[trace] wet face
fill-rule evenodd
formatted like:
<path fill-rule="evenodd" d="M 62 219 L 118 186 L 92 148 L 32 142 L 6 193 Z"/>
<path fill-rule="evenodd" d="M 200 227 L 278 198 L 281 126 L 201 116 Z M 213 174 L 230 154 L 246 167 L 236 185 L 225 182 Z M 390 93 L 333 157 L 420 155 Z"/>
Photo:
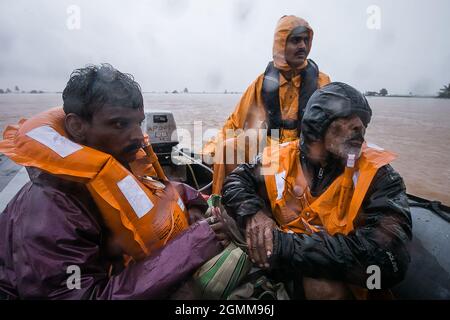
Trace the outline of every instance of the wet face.
<path fill-rule="evenodd" d="M 286 42 L 285 55 L 286 62 L 288 63 L 291 68 L 296 69 L 303 65 L 307 57 L 308 50 L 310 46 L 310 35 L 306 30 L 305 32 L 294 34 L 289 35 Z"/>
<path fill-rule="evenodd" d="M 327 152 L 330 153 L 335 157 L 341 159 L 345 165 L 348 154 L 354 154 L 359 157 L 362 145 L 364 141 L 364 137 L 366 129 L 359 117 L 355 115 L 347 118 L 341 118 L 337 119 L 331 123 L 326 132 L 324 139 L 324 147 Z"/>
<path fill-rule="evenodd" d="M 104 106 L 93 114 L 91 121 L 84 120 L 73 114 L 66 115 L 66 129 L 75 141 L 111 155 L 122 164 L 126 166 L 136 159 L 136 154 L 141 147 L 144 139 L 141 125 L 145 118 L 144 111 L 142 108 L 138 109 L 119 107 L 112 107 Z"/>

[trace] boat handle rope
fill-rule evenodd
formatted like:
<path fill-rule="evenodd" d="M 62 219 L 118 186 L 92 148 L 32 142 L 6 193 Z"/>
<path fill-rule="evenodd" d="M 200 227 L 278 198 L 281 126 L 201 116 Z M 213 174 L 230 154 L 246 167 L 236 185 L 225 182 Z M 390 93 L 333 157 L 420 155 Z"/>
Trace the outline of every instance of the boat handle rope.
<path fill-rule="evenodd" d="M 438 215 L 443 219 L 448 222 L 450 222 L 450 207 L 448 207 L 444 205 L 439 201 L 427 200 L 413 195 L 407 194 L 408 198 L 413 201 L 409 201 L 410 208 L 411 207 L 418 207 L 430 210 Z"/>

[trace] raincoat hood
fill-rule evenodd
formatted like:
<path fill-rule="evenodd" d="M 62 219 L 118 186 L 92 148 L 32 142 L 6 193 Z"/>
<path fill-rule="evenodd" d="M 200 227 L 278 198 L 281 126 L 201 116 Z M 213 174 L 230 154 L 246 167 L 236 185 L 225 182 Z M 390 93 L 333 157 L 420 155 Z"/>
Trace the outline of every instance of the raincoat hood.
<path fill-rule="evenodd" d="M 286 42 L 288 37 L 294 29 L 300 27 L 304 27 L 306 32 L 307 30 L 310 35 L 310 43 L 307 49 L 307 54 L 308 56 L 311 49 L 313 38 L 314 33 L 308 22 L 301 18 L 297 17 L 293 15 L 286 15 L 281 17 L 277 24 L 274 36 L 273 51 L 273 59 L 275 67 L 280 70 L 284 71 L 288 71 L 292 69 L 288 64 L 285 58 L 285 54 Z"/>
<path fill-rule="evenodd" d="M 357 115 L 361 120 L 366 128 L 369 123 L 372 115 L 372 111 L 366 99 L 362 93 L 349 85 L 339 82 L 333 82 L 315 91 L 309 100 L 306 107 L 301 126 L 302 136 L 302 141 L 317 141 L 322 139 L 331 122 L 338 118 L 348 117 L 352 115 Z"/>

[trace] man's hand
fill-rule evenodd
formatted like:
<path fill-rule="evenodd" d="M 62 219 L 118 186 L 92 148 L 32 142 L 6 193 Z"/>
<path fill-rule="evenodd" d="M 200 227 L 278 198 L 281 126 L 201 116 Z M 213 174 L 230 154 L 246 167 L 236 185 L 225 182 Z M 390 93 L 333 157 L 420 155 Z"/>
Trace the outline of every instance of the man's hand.
<path fill-rule="evenodd" d="M 210 226 L 215 233 L 217 238 L 223 247 L 227 247 L 230 243 L 230 240 L 228 235 L 226 232 L 226 228 L 225 223 L 218 218 L 218 216 L 220 216 L 220 209 L 218 208 L 211 208 L 211 215 L 207 218 L 206 219 L 208 222 Z M 218 210 L 219 212 L 215 212 Z"/>
<path fill-rule="evenodd" d="M 221 222 L 217 222 L 213 224 L 212 223 L 211 227 L 214 232 L 215 232 L 216 236 L 216 237 L 224 248 L 228 246 L 230 243 L 229 237 L 228 236 L 225 232 L 224 230 L 225 230 L 224 224 Z"/>
<path fill-rule="evenodd" d="M 193 207 L 188 210 L 189 216 L 189 225 L 191 225 L 198 221 L 205 219 L 204 215 L 203 215 L 201 210 L 197 207 Z"/>
<path fill-rule="evenodd" d="M 275 221 L 259 210 L 256 214 L 247 219 L 246 226 L 246 240 L 249 250 L 250 257 L 253 263 L 262 268 L 269 268 L 268 259 L 272 255 L 273 248 L 273 230 L 276 226 Z"/>

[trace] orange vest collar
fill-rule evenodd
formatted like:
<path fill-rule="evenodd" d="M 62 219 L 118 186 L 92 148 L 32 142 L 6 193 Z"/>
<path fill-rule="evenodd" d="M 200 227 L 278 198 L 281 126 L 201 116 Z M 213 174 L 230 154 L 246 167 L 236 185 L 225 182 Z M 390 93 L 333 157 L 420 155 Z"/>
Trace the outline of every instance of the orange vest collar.
<path fill-rule="evenodd" d="M 350 195 L 348 211 L 341 219 L 338 210 L 339 195 L 342 185 L 343 175 L 336 178 L 323 194 L 316 198 L 311 196 L 300 163 L 300 152 L 297 141 L 282 145 L 278 148 L 265 148 L 263 155 L 263 167 L 267 168 L 271 165 L 275 171 L 264 176 L 267 191 L 273 214 L 282 230 L 298 233 L 311 233 L 325 229 L 329 234 L 342 233 L 347 234 L 353 230 L 353 224 L 357 216 L 370 185 L 378 169 L 394 160 L 397 156 L 376 146 L 364 144 L 361 156 L 357 162 L 358 169 L 353 176 L 354 188 Z"/>

